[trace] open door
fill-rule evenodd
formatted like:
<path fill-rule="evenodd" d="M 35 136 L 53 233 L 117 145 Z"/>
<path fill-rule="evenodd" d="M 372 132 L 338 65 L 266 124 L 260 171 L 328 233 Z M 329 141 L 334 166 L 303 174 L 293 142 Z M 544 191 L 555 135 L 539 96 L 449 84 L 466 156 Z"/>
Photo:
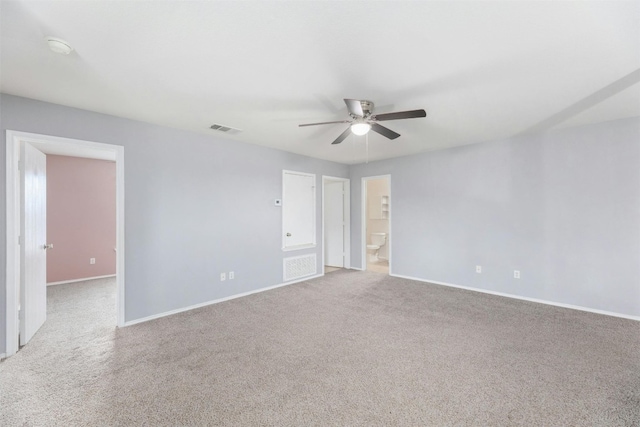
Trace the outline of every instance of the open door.
<path fill-rule="evenodd" d="M 21 188 L 23 189 L 21 197 L 22 218 L 21 225 L 21 276 L 19 321 L 20 325 L 20 345 L 26 345 L 43 324 L 46 319 L 46 251 L 47 247 L 46 240 L 46 156 L 30 144 L 23 142 L 21 146 Z"/>

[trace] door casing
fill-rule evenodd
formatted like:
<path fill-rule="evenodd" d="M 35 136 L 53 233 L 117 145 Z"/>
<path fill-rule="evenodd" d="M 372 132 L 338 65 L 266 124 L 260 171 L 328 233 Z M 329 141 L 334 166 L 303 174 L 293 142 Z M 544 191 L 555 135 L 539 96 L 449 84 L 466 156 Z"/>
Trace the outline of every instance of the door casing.
<path fill-rule="evenodd" d="M 125 263 L 124 232 L 125 228 L 124 205 L 124 146 L 122 146 L 23 132 L 6 130 L 6 257 L 7 261 L 6 276 L 6 320 L 6 329 L 5 358 L 17 353 L 18 347 L 19 325 L 18 318 L 21 260 L 19 241 L 21 222 L 21 202 L 20 173 L 18 165 L 20 154 L 20 144 L 24 142 L 32 144 L 42 151 L 65 155 L 116 160 L 116 270 L 117 292 L 116 304 L 117 314 L 117 327 L 125 326 Z"/>

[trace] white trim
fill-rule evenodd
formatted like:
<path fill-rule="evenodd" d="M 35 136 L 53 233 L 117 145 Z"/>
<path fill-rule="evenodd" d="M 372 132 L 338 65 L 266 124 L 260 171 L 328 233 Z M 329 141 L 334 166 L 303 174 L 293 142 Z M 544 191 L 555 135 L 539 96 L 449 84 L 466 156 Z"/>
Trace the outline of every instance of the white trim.
<path fill-rule="evenodd" d="M 116 277 L 116 274 L 110 274 L 112 275 L 107 275 L 90 277 L 77 279 L 63 281 L 53 282 L 47 283 L 47 286 L 53 286 L 72 283 L 80 282 L 85 281 L 100 279 L 114 277 Z"/>
<path fill-rule="evenodd" d="M 0 360 L 5 359 L 6 357 L 6 353 L 1 353 L 0 356 Z"/>
<path fill-rule="evenodd" d="M 20 248 L 18 244 L 18 238 L 20 231 L 20 184 L 18 162 L 21 142 L 28 142 L 37 145 L 39 150 L 47 146 L 64 146 L 71 150 L 77 149 L 85 153 L 87 149 L 102 153 L 110 153 L 115 154 L 116 162 L 116 251 L 117 303 L 117 326 L 123 326 L 125 319 L 125 277 L 124 268 L 125 256 L 124 243 L 125 239 L 124 194 L 124 146 L 100 143 L 46 135 L 7 130 L 6 135 L 6 249 L 7 264 L 6 275 L 6 354 L 8 358 L 18 351 L 18 316 L 20 276 Z"/>
<path fill-rule="evenodd" d="M 343 268 L 347 269 L 351 269 L 351 250 L 350 237 L 351 229 L 350 225 L 351 221 L 350 194 L 350 179 L 322 175 L 322 193 L 321 212 L 322 242 L 321 246 L 322 252 L 322 268 L 324 272 L 325 260 L 325 221 L 325 184 L 328 182 L 334 182 L 339 181 L 343 183 L 343 207 L 344 211 L 343 216 L 343 220 L 345 224 L 344 229 L 344 249 Z"/>
<path fill-rule="evenodd" d="M 312 232 L 313 241 L 305 244 L 293 246 L 286 246 L 286 240 L 284 222 L 284 210 L 281 211 L 282 217 L 281 223 L 282 223 L 281 229 L 282 239 L 282 251 L 293 251 L 302 249 L 313 248 L 317 247 L 317 223 L 316 225 L 317 217 L 317 190 L 317 183 L 316 174 L 282 169 L 282 192 L 281 196 L 283 209 L 285 208 L 286 203 L 284 191 L 284 181 L 285 174 L 305 176 L 313 178 L 314 185 L 313 186 L 313 234 Z"/>
<path fill-rule="evenodd" d="M 119 147 L 116 153 L 116 230 L 117 234 L 116 239 L 116 265 L 117 297 L 116 305 L 117 319 L 117 326 L 123 326 L 125 322 L 126 305 L 125 294 L 125 176 L 124 147 Z"/>
<path fill-rule="evenodd" d="M 297 280 L 267 287 L 243 293 L 233 295 L 226 297 L 197 304 L 182 308 L 180 308 L 157 314 L 134 320 L 126 322 L 123 326 L 130 326 L 164 317 L 199 308 L 223 302 L 267 291 L 278 288 L 324 276 L 324 274 L 318 274 L 316 275 Z"/>
<path fill-rule="evenodd" d="M 286 247 L 287 248 L 282 248 L 282 251 L 285 252 L 300 250 L 305 249 L 314 248 L 317 246 L 314 242 L 314 244 L 306 244 L 294 246 Z"/>
<path fill-rule="evenodd" d="M 394 277 L 439 285 L 488 294 L 515 299 L 520 300 L 548 305 L 588 312 L 632 320 L 640 321 L 640 316 L 629 315 L 603 310 L 589 308 L 585 307 L 539 299 L 521 296 L 476 288 L 452 284 L 444 282 L 430 280 L 409 276 L 394 274 L 390 275 Z"/>
<path fill-rule="evenodd" d="M 366 181 L 378 179 L 387 179 L 389 187 L 389 207 L 388 220 L 389 230 L 387 238 L 389 271 L 389 275 L 392 275 L 392 246 L 391 242 L 392 236 L 392 217 L 393 213 L 392 200 L 393 200 L 391 186 L 391 174 L 382 175 L 363 177 L 361 179 L 361 243 L 362 259 L 361 257 L 362 266 L 361 270 L 365 271 L 367 268 L 367 262 L 366 258 L 367 254 L 366 250 L 367 242 L 366 227 L 367 223 L 366 212 L 366 204 L 367 188 Z"/>
<path fill-rule="evenodd" d="M 19 157 L 19 145 L 13 142 L 15 137 L 11 131 L 6 131 L 6 238 L 6 302 L 5 320 L 6 332 L 5 352 L 6 358 L 16 353 L 18 349 L 19 326 L 18 319 L 20 270 L 20 250 L 19 246 L 20 220 L 20 180 L 18 176 L 20 172 L 18 167 Z"/>

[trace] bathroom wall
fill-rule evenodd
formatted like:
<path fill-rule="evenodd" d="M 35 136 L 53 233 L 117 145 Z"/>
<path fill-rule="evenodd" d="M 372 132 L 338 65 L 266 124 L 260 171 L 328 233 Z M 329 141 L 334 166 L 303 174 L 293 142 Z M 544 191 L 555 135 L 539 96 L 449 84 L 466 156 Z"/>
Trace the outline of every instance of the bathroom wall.
<path fill-rule="evenodd" d="M 382 196 L 389 196 L 390 194 L 389 183 L 387 179 L 375 179 L 367 181 L 367 244 L 371 244 L 371 233 L 377 233 L 381 232 L 389 235 L 389 219 L 376 219 L 377 214 L 372 215 L 371 208 L 373 204 L 380 204 Z M 388 259 L 388 244 L 386 244 L 380 248 L 378 256 L 383 259 Z M 378 209 L 377 205 L 374 210 Z"/>
<path fill-rule="evenodd" d="M 54 245 L 52 250 L 47 250 L 47 283 L 75 280 L 116 274 L 116 254 L 114 250 L 116 243 L 116 173 L 115 162 L 102 160 L 55 155 L 47 155 L 47 242 Z M 91 258 L 95 260 L 94 264 L 89 263 Z"/>

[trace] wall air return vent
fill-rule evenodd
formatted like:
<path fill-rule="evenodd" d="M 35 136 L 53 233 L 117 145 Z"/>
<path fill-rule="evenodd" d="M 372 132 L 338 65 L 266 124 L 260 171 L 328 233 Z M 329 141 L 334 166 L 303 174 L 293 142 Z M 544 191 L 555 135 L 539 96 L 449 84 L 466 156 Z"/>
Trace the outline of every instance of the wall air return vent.
<path fill-rule="evenodd" d="M 241 130 L 236 128 L 232 128 L 232 127 L 214 123 L 214 124 L 210 126 L 210 129 L 229 134 L 236 134 L 241 132 Z"/>
<path fill-rule="evenodd" d="M 316 274 L 316 254 L 311 254 L 286 258 L 284 260 L 284 270 L 283 274 L 285 282 L 299 278 Z"/>

